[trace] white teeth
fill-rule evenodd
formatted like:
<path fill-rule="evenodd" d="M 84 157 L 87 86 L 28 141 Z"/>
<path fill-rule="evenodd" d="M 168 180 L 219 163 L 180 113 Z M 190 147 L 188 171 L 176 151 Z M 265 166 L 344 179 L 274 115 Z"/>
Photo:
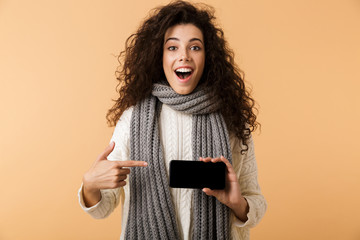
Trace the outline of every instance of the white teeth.
<path fill-rule="evenodd" d="M 175 70 L 177 71 L 175 72 L 182 72 L 183 73 L 187 72 L 191 72 L 193 71 L 189 68 L 180 68 Z"/>

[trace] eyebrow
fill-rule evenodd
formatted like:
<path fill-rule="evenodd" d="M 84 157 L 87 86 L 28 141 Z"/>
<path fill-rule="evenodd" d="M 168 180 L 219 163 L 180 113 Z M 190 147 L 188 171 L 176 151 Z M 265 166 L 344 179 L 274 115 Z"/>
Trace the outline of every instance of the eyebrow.
<path fill-rule="evenodd" d="M 168 42 L 170 40 L 180 41 L 180 39 L 173 37 L 171 37 L 167 39 L 164 44 L 166 44 L 166 42 Z M 203 45 L 203 42 L 198 38 L 193 38 L 189 40 L 189 42 L 198 41 L 200 41 Z"/>

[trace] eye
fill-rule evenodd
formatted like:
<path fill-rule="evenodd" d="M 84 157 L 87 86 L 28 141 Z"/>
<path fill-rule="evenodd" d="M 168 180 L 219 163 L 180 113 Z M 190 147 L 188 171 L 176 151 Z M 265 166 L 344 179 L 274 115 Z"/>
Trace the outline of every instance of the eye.
<path fill-rule="evenodd" d="M 196 51 L 198 51 L 202 49 L 198 46 L 193 46 L 189 49 Z"/>
<path fill-rule="evenodd" d="M 169 48 L 168 46 L 168 50 L 173 51 L 177 49 L 178 48 L 174 46 L 170 46 Z"/>

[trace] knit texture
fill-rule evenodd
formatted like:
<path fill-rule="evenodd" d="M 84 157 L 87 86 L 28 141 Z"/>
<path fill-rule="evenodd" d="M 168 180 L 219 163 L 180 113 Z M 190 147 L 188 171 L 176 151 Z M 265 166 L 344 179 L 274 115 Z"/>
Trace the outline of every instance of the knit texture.
<path fill-rule="evenodd" d="M 189 95 L 178 95 L 169 85 L 155 84 L 151 96 L 145 99 L 134 107 L 131 120 L 130 139 L 130 159 L 146 161 L 150 164 L 145 168 L 133 168 L 130 177 L 130 205 L 125 235 L 127 239 L 179 239 L 180 235 L 177 226 L 175 212 L 170 193 L 169 186 L 159 134 L 159 119 L 162 103 L 169 105 L 173 109 L 193 115 L 193 127 L 192 131 L 193 155 L 194 159 L 201 157 L 217 157 L 223 154 L 231 163 L 231 155 L 229 138 L 224 119 L 218 111 L 218 103 L 208 95 L 204 89 L 197 89 Z M 193 224 L 194 222 L 193 239 L 229 239 L 229 209 L 213 197 L 209 197 L 200 190 L 194 192 Z"/>

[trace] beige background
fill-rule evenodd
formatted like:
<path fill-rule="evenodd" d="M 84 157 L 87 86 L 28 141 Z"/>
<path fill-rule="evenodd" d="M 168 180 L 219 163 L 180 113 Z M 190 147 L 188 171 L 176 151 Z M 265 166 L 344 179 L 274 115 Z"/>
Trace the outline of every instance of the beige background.
<path fill-rule="evenodd" d="M 260 182 L 263 193 L 268 201 L 268 211 L 260 224 L 251 231 L 252 239 L 344 239 L 353 240 L 360 239 L 360 153 L 359 149 L 360 121 L 360 2 L 356 0 L 251 0 L 213 0 L 207 2 L 216 8 L 219 23 L 225 30 L 225 35 L 236 54 L 236 60 L 245 73 L 260 107 L 259 120 L 262 124 L 262 131 L 255 134 L 255 140 Z M 106 126 L 105 113 L 112 104 L 111 99 L 116 96 L 115 89 L 116 84 L 114 72 L 117 65 L 116 55 L 124 48 L 124 41 L 139 25 L 150 9 L 168 1 L 144 0 L 122 1 L 118 0 L 96 1 L 0 0 L 0 101 L 1 105 L 0 132 L 0 239 L 118 239 L 120 232 L 120 212 L 118 208 L 107 220 L 94 220 L 80 209 L 76 194 L 83 174 L 108 143 L 113 129 Z"/>

